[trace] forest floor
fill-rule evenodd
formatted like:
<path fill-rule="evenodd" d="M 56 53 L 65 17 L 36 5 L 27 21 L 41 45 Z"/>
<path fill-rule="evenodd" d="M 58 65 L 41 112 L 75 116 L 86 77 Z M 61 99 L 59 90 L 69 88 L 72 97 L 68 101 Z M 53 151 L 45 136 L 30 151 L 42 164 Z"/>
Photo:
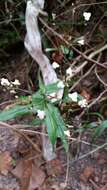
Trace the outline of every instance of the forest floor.
<path fill-rule="evenodd" d="M 94 1 L 83 0 L 77 1 L 75 1 L 62 4 L 57 2 L 52 8 L 53 17 L 48 22 L 47 18 L 41 18 L 53 29 L 63 36 L 63 40 L 56 36 L 46 28 L 42 26 L 42 38 L 44 51 L 49 53 L 47 53 L 52 64 L 55 62 L 59 65 L 56 71 L 59 78 L 67 84 L 70 93 L 77 92 L 87 100 L 89 106 L 88 109 L 79 107 L 74 103 L 60 106 L 61 112 L 70 132 L 69 145 L 69 151 L 67 154 L 59 140 L 58 141 L 56 151 L 57 158 L 51 161 L 46 162 L 43 157 L 41 138 L 41 127 L 36 127 L 28 124 L 32 121 L 32 116 L 20 116 L 20 117 L 7 122 L 0 122 L 0 190 L 84 190 L 107 190 L 107 143 L 106 138 L 107 132 L 106 130 L 107 126 L 106 122 L 107 118 L 107 72 L 106 68 L 107 62 L 107 1 Z M 8 16 L 7 9 L 1 10 L 4 6 L 2 2 L 0 6 L 0 39 L 1 43 L 0 48 L 0 81 L 4 78 L 14 82 L 16 78 L 20 82 L 20 86 L 9 88 L 0 84 L 0 111 L 8 109 L 12 107 L 19 97 L 29 95 L 38 90 L 38 66 L 31 58 L 26 51 L 23 44 L 25 33 L 25 25 L 23 24 L 23 20 L 15 22 L 11 20 L 5 23 Z M 103 131 L 93 143 L 92 138 L 96 124 L 102 123 L 102 120 L 105 121 L 105 126 L 101 126 Z M 17 8 L 17 13 L 12 12 L 13 16 L 13 19 L 20 15 L 21 18 L 23 12 L 22 5 Z M 73 77 L 69 72 L 67 76 L 67 69 L 70 68 L 76 70 L 76 73 Z M 10 10 L 17 4 L 12 4 L 7 1 L 7 6 Z M 88 126 L 89 122 L 95 127 L 91 128 L 87 126 L 87 130 L 83 130 L 84 124 Z M 7 17 L 2 20 L 2 14 L 3 10 Z M 80 66 L 86 61 L 86 65 L 80 69 Z M 84 13 L 91 18 L 85 18 Z M 50 7 L 46 6 L 46 11 Z M 73 44 L 70 48 L 68 44 Z M 74 68 L 79 68 L 79 72 Z M 80 132 L 75 132 L 77 130 Z"/>

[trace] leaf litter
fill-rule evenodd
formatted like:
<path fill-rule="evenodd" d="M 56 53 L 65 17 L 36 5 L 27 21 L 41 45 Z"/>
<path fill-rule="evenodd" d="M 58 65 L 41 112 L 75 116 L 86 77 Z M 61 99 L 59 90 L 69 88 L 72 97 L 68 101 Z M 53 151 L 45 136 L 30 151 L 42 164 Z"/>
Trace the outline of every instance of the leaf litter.
<path fill-rule="evenodd" d="M 22 160 L 16 165 L 15 169 L 12 170 L 13 175 L 14 175 L 18 178 L 20 182 L 21 190 L 33 190 L 39 187 L 43 184 L 44 181 L 46 176 L 45 175 L 45 174 L 42 169 L 38 168 L 39 167 L 35 165 L 32 160 Z"/>
<path fill-rule="evenodd" d="M 9 151 L 5 151 L 5 152 L 0 153 L 0 170 L 1 174 L 6 175 L 7 175 L 9 171 L 12 164 L 12 158 Z"/>

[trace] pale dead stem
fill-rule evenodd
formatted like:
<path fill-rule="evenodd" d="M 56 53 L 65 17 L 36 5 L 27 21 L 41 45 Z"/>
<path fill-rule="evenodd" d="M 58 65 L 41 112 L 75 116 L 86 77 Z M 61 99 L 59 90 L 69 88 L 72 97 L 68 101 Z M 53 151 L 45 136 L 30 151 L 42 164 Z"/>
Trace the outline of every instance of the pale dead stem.
<path fill-rule="evenodd" d="M 56 82 L 58 80 L 56 74 L 51 65 L 49 60 L 43 52 L 42 49 L 41 38 L 40 33 L 38 27 L 38 22 L 37 18 L 40 11 L 41 8 L 42 10 L 44 3 L 39 7 L 34 6 L 32 2 L 30 1 L 27 2 L 26 14 L 25 19 L 26 17 L 26 24 L 27 34 L 25 40 L 25 46 L 28 51 L 32 57 L 39 65 L 42 72 L 43 78 L 46 85 L 50 83 Z M 33 2 L 35 2 L 34 0 Z M 44 2 L 43 0 L 42 2 Z"/>
<path fill-rule="evenodd" d="M 38 17 L 39 13 L 43 13 L 42 8 L 43 10 L 44 4 L 44 0 L 30 0 L 28 1 L 27 2 L 26 14 L 25 16 L 27 33 L 25 39 L 25 46 L 29 53 L 32 57 L 38 64 L 40 67 L 45 85 L 46 85 L 57 82 L 58 80 L 57 76 L 47 56 L 43 53 L 42 48 L 41 38 L 39 29 L 38 28 Z M 55 153 L 53 150 L 53 148 L 49 138 L 43 135 L 42 141 L 43 139 L 43 154 L 45 159 L 47 160 L 51 160 L 55 158 Z M 55 93 L 57 98 L 60 97 L 60 99 L 63 95 L 63 89 L 62 89 Z M 42 125 L 43 130 L 46 130 L 44 125 Z"/>
<path fill-rule="evenodd" d="M 94 189 L 95 190 L 101 190 L 101 188 L 91 179 L 89 179 L 89 181 L 92 185 Z"/>

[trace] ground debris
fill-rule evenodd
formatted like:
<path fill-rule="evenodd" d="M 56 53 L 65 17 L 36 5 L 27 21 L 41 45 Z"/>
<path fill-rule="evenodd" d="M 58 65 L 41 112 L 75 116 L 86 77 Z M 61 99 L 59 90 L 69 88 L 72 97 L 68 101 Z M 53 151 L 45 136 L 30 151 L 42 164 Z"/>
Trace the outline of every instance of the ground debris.
<path fill-rule="evenodd" d="M 80 178 L 83 182 L 87 182 L 92 175 L 93 175 L 94 169 L 93 170 L 92 166 L 87 166 L 84 170 L 80 177 Z"/>
<path fill-rule="evenodd" d="M 32 161 L 33 160 L 21 160 L 16 166 L 16 167 L 12 172 L 19 180 L 21 188 L 21 190 L 33 190 L 41 186 L 45 179 L 45 173 L 42 171 L 44 170 L 42 170 L 36 166 L 35 165 Z"/>
<path fill-rule="evenodd" d="M 10 152 L 6 151 L 1 153 L 0 154 L 0 171 L 3 175 L 7 175 L 9 170 L 12 163 L 12 157 L 10 156 Z"/>

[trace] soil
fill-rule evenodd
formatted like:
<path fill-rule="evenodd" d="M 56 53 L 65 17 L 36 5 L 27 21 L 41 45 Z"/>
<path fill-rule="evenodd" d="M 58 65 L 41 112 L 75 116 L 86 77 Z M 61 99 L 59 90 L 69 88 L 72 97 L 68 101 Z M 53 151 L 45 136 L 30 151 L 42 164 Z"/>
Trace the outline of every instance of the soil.
<path fill-rule="evenodd" d="M 90 107 L 88 114 L 83 108 L 79 108 L 75 103 L 71 105 L 62 105 L 61 110 L 63 116 L 69 125 L 71 134 L 71 138 L 69 140 L 69 153 L 66 153 L 62 146 L 60 141 L 58 140 L 56 153 L 57 158 L 49 162 L 46 162 L 43 157 L 41 138 L 40 134 L 32 133 L 28 133 L 21 130 L 27 130 L 27 126 L 32 120 L 32 116 L 26 116 L 17 118 L 7 122 L 8 126 L 2 126 L 0 122 L 0 190 L 78 190 L 107 190 L 107 146 L 97 150 L 97 148 L 106 143 L 107 130 L 93 143 L 92 140 L 93 131 L 90 129 L 82 133 L 74 132 L 76 130 L 81 129 L 81 125 L 88 121 L 94 124 L 101 121 L 98 115 L 98 113 L 106 119 L 107 119 L 107 99 L 106 94 L 96 102 L 94 106 Z M 68 1 L 65 7 L 61 6 L 60 1 L 53 1 L 50 10 L 47 2 L 46 11 L 50 13 L 52 8 L 58 16 L 57 16 L 55 21 L 49 23 L 52 27 L 60 33 L 64 34 L 64 39 L 71 40 L 70 42 L 80 51 L 85 52 L 87 56 L 91 52 L 107 43 L 107 33 L 106 4 L 97 5 L 95 6 L 91 5 L 92 1 L 78 0 L 80 1 Z M 23 42 L 23 36 L 25 32 L 25 25 L 24 28 L 18 23 L 14 25 L 21 35 L 22 39 L 8 44 L 5 48 L 0 46 L 0 78 L 6 78 L 10 81 L 19 80 L 21 84 L 20 86 L 13 89 L 4 87 L 5 86 L 0 85 L 0 110 L 7 109 L 13 105 L 13 100 L 17 100 L 18 97 L 31 94 L 38 89 L 38 67 L 25 50 Z M 98 66 L 97 71 L 101 79 L 100 81 L 95 73 L 94 69 L 73 88 L 72 92 L 76 91 L 86 98 L 89 103 L 93 102 L 107 87 L 107 70 Z M 51 62 L 56 61 L 60 66 L 60 70 L 56 71 L 59 77 L 64 80 L 67 68 L 76 62 L 78 67 L 85 59 L 75 51 L 73 53 L 73 59 L 69 59 L 69 55 L 66 55 L 60 51 L 56 51 L 48 54 Z M 53 48 L 54 46 L 59 48 L 60 45 L 66 45 L 61 40 L 46 30 L 47 35 L 45 36 L 50 39 L 49 45 Z M 91 67 L 93 63 L 89 61 L 87 66 L 67 84 L 71 87 L 78 79 L 82 78 Z M 106 50 L 95 57 L 95 60 L 107 64 L 107 52 Z M 91 21 L 83 23 L 83 12 L 88 12 L 87 11 L 92 13 Z M 85 39 L 85 45 L 83 46 L 76 43 L 75 38 L 76 40 L 83 35 Z M 35 132 L 41 132 L 41 127 L 36 128 L 35 126 L 31 126 L 29 129 Z M 65 12 L 70 9 L 74 10 L 71 17 L 71 12 Z M 87 6 L 80 6 L 81 2 L 83 4 L 91 4 Z M 78 7 L 78 11 L 74 11 L 75 6 Z M 100 2 L 96 0 L 92 3 L 97 3 Z M 55 8 L 57 4 L 59 8 Z M 21 132 L 17 132 L 20 128 Z M 2 29 L 5 29 L 4 24 Z M 73 126 L 74 131 L 72 129 Z"/>
<path fill-rule="evenodd" d="M 102 150 L 103 151 L 96 152 L 79 160 L 79 157 L 86 154 L 91 151 L 94 147 L 94 145 L 89 145 L 82 143 L 76 143 L 71 141 L 69 151 L 69 162 L 67 159 L 68 155 L 65 152 L 63 148 L 58 148 L 57 153 L 57 158 L 52 162 L 45 162 L 42 156 L 42 150 L 38 153 L 32 146 L 29 141 L 27 142 L 24 137 L 10 129 L 4 127 L 0 128 L 0 151 L 1 153 L 9 151 L 14 162 L 6 175 L 0 174 L 0 190 L 17 190 L 22 189 L 20 186 L 20 179 L 15 176 L 13 171 L 17 164 L 21 160 L 27 160 L 31 159 L 39 168 L 41 168 L 45 175 L 45 180 L 35 189 L 42 190 L 56 190 L 60 190 L 64 189 L 69 190 L 92 190 L 94 189 L 101 190 L 104 186 L 106 190 L 107 176 L 107 160 L 106 162 L 107 153 L 106 149 Z M 28 55 L 24 52 L 20 55 L 15 57 L 15 61 L 13 58 L 11 64 L 10 62 L 10 66 L 6 71 L 6 66 L 4 71 L 1 76 L 9 76 L 9 80 L 10 79 L 18 78 L 20 82 L 21 80 L 21 85 L 20 89 L 25 89 L 25 91 L 18 91 L 15 95 L 10 93 L 9 90 L 5 90 L 5 93 L 2 87 L 1 89 L 1 109 L 8 107 L 10 105 L 9 101 L 14 99 L 16 95 L 25 95 L 29 94 L 28 86 L 28 82 L 29 74 L 28 67 L 26 67 L 26 64 L 31 64 L 31 60 L 30 60 Z M 18 119 L 7 122 L 12 125 L 17 125 L 18 127 L 26 123 L 31 118 L 22 118 Z M 41 147 L 41 141 L 39 135 L 29 135 L 33 142 L 36 143 L 39 148 Z M 90 143 L 90 134 L 84 133 L 81 139 L 85 142 Z M 65 186 L 66 176 L 67 178 L 67 183 Z M 32 77 L 34 77 L 35 73 L 32 73 Z M 21 66 L 18 66 L 19 61 Z M 101 144 L 101 141 L 96 144 Z M 68 170 L 68 177 L 67 174 L 67 168 Z M 36 130 L 34 127 L 32 130 Z M 17 65 L 17 71 L 14 67 L 16 68 Z M 6 104 L 2 104 L 3 102 Z M 18 57 L 18 61 L 17 58 Z"/>

